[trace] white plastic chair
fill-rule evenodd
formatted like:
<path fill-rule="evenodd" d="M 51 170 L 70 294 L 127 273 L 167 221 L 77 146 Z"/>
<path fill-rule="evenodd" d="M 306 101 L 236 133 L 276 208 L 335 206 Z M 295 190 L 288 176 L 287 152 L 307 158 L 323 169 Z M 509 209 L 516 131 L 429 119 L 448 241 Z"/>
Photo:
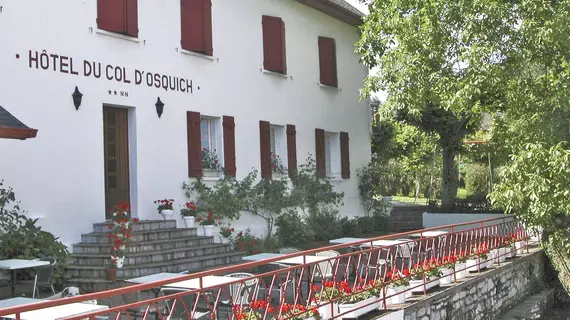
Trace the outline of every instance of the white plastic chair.
<path fill-rule="evenodd" d="M 339 259 L 331 259 L 333 260 L 328 260 L 317 263 L 318 270 L 320 270 L 320 274 L 317 273 L 314 275 L 322 279 L 328 279 L 333 277 L 334 268 Z M 315 256 L 328 257 L 336 257 L 341 256 L 339 252 L 332 250 L 326 250 L 328 251 L 323 251 L 315 253 Z"/>
<path fill-rule="evenodd" d="M 222 304 L 231 305 L 240 305 L 249 304 L 250 300 L 249 298 L 250 294 L 252 294 L 251 290 L 257 285 L 259 279 L 250 279 L 242 282 L 229 285 L 230 300 L 226 301 L 221 301 Z M 255 275 L 248 273 L 234 273 L 226 275 L 226 277 L 239 278 L 249 278 Z"/>
<path fill-rule="evenodd" d="M 191 315 L 194 307 L 194 295 L 186 295 L 176 299 L 170 299 L 166 300 L 166 306 L 168 315 L 172 312 L 172 316 L 167 319 L 177 320 L 190 319 L 190 315 L 186 311 L 187 308 Z M 161 289 L 161 292 L 166 296 L 183 292 L 187 292 L 187 289 L 171 288 L 165 288 L 167 287 Z M 196 310 L 193 315 L 193 319 L 197 320 L 202 319 L 208 319 L 210 312 L 208 311 L 200 311 Z M 175 300 L 177 302 L 174 304 Z"/>

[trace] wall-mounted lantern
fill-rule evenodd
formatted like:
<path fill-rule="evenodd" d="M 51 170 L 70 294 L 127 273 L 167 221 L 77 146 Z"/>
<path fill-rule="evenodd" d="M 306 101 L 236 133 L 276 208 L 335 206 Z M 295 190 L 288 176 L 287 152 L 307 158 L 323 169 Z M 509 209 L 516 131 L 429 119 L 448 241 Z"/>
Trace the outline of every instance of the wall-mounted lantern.
<path fill-rule="evenodd" d="M 163 113 L 164 108 L 164 104 L 160 99 L 160 97 L 158 97 L 156 104 L 155 102 L 156 110 L 157 114 L 159 118 L 160 118 Z"/>
<path fill-rule="evenodd" d="M 74 107 L 75 105 L 76 110 L 78 110 L 82 102 L 82 99 L 83 95 L 79 90 L 77 86 L 76 86 L 74 91 L 72 95 L 73 99 Z"/>

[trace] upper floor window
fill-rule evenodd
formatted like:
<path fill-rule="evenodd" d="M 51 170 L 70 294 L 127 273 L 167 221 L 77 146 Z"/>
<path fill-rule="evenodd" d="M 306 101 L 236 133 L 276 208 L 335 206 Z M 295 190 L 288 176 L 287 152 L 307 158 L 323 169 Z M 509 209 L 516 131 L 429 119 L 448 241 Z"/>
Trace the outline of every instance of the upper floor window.
<path fill-rule="evenodd" d="M 285 31 L 284 21 L 281 18 L 263 15 L 262 18 L 263 44 L 264 70 L 276 72 L 283 74 L 287 74 L 286 65 L 286 54 Z"/>
<path fill-rule="evenodd" d="M 133 37 L 138 37 L 138 0 L 97 0 L 97 23 L 98 29 L 121 34 Z"/>
<path fill-rule="evenodd" d="M 212 5 L 211 0 L 181 0 L 181 47 L 183 49 L 208 55 L 213 55 L 212 34 L 212 16 L 211 9 Z"/>
<path fill-rule="evenodd" d="M 331 38 L 323 37 L 319 37 L 318 40 L 319 56 L 320 78 L 320 83 L 327 86 L 338 87 L 337 73 L 336 54 L 336 49 L 335 40 Z"/>

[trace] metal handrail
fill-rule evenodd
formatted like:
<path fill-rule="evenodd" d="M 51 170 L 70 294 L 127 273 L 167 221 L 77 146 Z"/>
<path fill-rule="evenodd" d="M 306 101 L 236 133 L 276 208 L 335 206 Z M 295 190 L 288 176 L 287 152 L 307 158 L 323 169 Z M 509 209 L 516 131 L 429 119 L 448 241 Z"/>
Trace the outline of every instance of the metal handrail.
<path fill-rule="evenodd" d="M 346 249 L 365 244 L 370 244 L 370 248 L 343 254 L 337 257 L 330 257 L 321 261 L 331 261 L 335 260 L 350 263 L 356 262 L 359 270 L 361 266 L 368 267 L 375 263 L 370 257 L 382 249 L 395 252 L 400 244 L 388 246 L 374 246 L 372 242 L 394 238 L 401 238 L 413 234 L 424 233 L 428 231 L 449 230 L 446 236 L 451 239 L 450 245 L 461 246 L 492 236 L 491 232 L 498 233 L 500 229 L 509 229 L 514 230 L 522 226 L 511 216 L 500 217 L 423 229 L 371 238 L 343 244 L 332 245 L 279 256 L 262 260 L 209 270 L 145 284 L 137 284 L 125 287 L 77 296 L 0 309 L 0 316 L 12 314 L 16 314 L 16 319 L 20 319 L 20 314 L 24 312 L 91 300 L 98 300 L 150 289 L 181 281 L 202 278 L 206 276 L 223 274 L 250 269 L 267 264 L 290 258 L 312 255 L 318 251 Z M 289 267 L 243 279 L 204 288 L 201 280 L 199 289 L 190 290 L 173 295 L 169 295 L 167 299 L 174 299 L 191 294 L 199 294 L 205 291 L 214 291 L 220 289 L 216 299 L 220 299 L 220 294 L 228 285 L 235 284 L 251 279 L 261 279 L 265 277 L 274 276 L 271 286 L 276 280 L 276 276 L 285 273 L 290 274 L 296 272 L 301 272 L 300 284 L 304 273 L 308 280 L 314 280 L 314 271 L 312 276 L 305 271 L 316 266 L 319 262 L 306 263 L 306 258 L 303 258 L 303 264 Z M 152 309 L 157 307 L 158 303 L 165 300 L 164 296 L 114 307 L 109 309 L 78 316 L 66 318 L 72 320 L 79 319 L 123 311 L 127 309 L 147 305 L 147 313 Z M 417 244 L 411 250 L 410 254 L 418 253 L 423 249 L 436 246 L 436 239 L 443 237 L 440 235 L 429 237 L 420 236 L 417 240 L 409 240 Z M 306 304 L 308 300 L 302 300 L 301 293 L 298 287 L 293 301 Z M 475 226 L 473 228 L 455 231 L 458 227 Z M 334 271 L 335 278 L 339 276 L 339 263 Z M 395 265 L 397 258 L 391 258 L 390 262 Z M 491 247 L 496 246 L 496 240 L 492 240 Z M 376 274 L 375 280 L 382 275 Z M 343 274 L 347 275 L 348 269 Z M 390 297 L 385 295 L 385 299 Z M 368 258 L 363 257 L 367 254 Z"/>

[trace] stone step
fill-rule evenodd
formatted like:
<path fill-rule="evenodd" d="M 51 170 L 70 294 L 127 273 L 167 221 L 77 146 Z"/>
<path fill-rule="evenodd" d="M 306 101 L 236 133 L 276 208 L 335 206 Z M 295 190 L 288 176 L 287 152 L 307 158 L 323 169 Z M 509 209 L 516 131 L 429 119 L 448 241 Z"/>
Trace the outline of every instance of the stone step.
<path fill-rule="evenodd" d="M 137 232 L 140 231 L 148 231 L 166 229 L 173 229 L 177 227 L 176 220 L 140 220 L 139 222 L 133 225 L 133 231 Z M 112 220 L 108 220 L 100 223 L 93 223 L 93 229 L 95 233 L 105 233 L 110 229 L 107 227 L 113 224 Z"/>
<path fill-rule="evenodd" d="M 172 260 L 188 258 L 199 256 L 203 256 L 219 254 L 232 251 L 231 245 L 226 244 L 212 244 L 196 247 L 190 247 L 178 248 L 167 250 L 163 250 L 152 252 L 142 252 L 130 254 L 125 257 L 125 265 L 138 265 L 157 262 L 165 262 L 167 263 Z M 109 266 L 111 262 L 110 254 L 81 254 L 75 253 L 70 256 L 69 263 L 75 266 Z"/>
<path fill-rule="evenodd" d="M 150 253 L 154 252 L 158 252 L 166 250 L 187 248 L 192 247 L 197 247 L 206 245 L 210 245 L 214 243 L 214 237 L 196 236 L 193 237 L 189 237 L 178 239 L 171 239 L 151 241 L 147 241 L 142 243 L 133 242 L 128 245 L 126 250 L 127 250 L 129 256 L 133 254 L 146 252 Z M 111 247 L 107 244 L 81 243 L 73 244 L 73 253 L 82 254 L 111 254 Z"/>
<path fill-rule="evenodd" d="M 187 237 L 192 237 L 197 235 L 197 228 L 179 229 L 173 228 L 171 229 L 165 229 L 146 231 L 141 231 L 133 232 L 130 241 L 133 242 L 138 242 L 159 240 L 172 239 L 177 239 Z M 83 243 L 109 244 L 108 233 L 97 233 L 93 232 L 95 233 L 82 234 L 81 237 Z"/>
<path fill-rule="evenodd" d="M 117 279 L 127 279 L 132 278 L 165 272 L 172 272 L 174 273 L 186 270 L 190 271 L 211 268 L 220 265 L 230 264 L 239 262 L 244 254 L 243 252 L 232 251 L 219 254 L 200 256 L 182 259 L 171 260 L 167 262 L 156 262 L 143 264 L 127 265 L 117 270 Z M 86 278 L 105 279 L 105 266 L 84 266 L 70 265 L 66 272 L 66 278 Z"/>

